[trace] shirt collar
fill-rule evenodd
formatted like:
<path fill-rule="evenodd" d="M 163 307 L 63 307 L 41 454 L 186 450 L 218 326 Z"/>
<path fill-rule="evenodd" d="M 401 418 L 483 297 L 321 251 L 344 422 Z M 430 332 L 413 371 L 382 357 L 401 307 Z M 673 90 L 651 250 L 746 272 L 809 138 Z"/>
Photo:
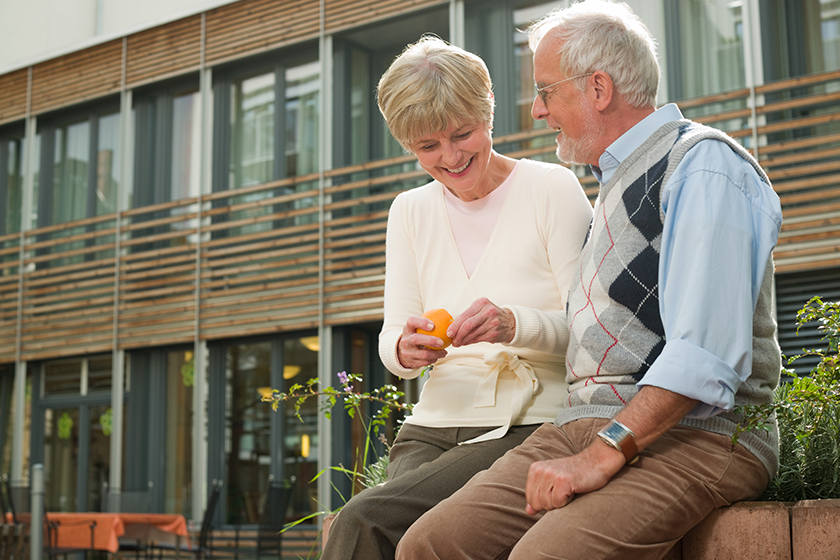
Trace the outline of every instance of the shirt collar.
<path fill-rule="evenodd" d="M 611 178 L 621 162 L 631 154 L 660 127 L 669 122 L 682 119 L 683 117 L 677 105 L 672 103 L 658 109 L 636 124 L 611 144 L 600 157 L 598 166 L 591 166 L 592 171 L 599 183 L 606 184 Z"/>

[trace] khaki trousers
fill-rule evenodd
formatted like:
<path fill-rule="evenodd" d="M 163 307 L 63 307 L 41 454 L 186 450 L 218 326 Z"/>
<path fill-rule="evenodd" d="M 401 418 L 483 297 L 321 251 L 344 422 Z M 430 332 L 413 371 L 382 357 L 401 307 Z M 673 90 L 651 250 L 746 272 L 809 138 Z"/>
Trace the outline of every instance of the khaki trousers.
<path fill-rule="evenodd" d="M 681 537 L 714 509 L 739 500 L 755 499 L 769 483 L 767 471 L 760 461 L 740 445 L 733 447 L 729 437 L 690 428 L 675 427 L 642 452 L 639 461 L 622 469 L 601 490 L 577 496 L 565 507 L 534 516 L 526 514 L 525 486 L 531 462 L 568 456 L 582 450 L 596 438 L 604 419 L 583 419 L 561 426 L 544 424 L 521 446 L 505 455 L 489 469 L 475 476 L 466 486 L 419 519 L 400 541 L 397 553 L 398 560 L 463 559 L 475 560 L 486 559 L 537 560 L 542 559 L 661 559 Z"/>
<path fill-rule="evenodd" d="M 355 496 L 343 507 L 331 526 L 327 543 L 320 560 L 389 560 L 394 558 L 397 543 L 411 524 L 427 511 L 462 487 L 474 474 L 491 466 L 496 459 L 521 443 L 537 429 L 538 425 L 512 427 L 506 435 L 500 439 L 465 445 L 457 445 L 489 431 L 494 427 L 472 428 L 429 428 L 406 424 L 401 428 L 391 452 L 387 483 L 364 490 Z"/>

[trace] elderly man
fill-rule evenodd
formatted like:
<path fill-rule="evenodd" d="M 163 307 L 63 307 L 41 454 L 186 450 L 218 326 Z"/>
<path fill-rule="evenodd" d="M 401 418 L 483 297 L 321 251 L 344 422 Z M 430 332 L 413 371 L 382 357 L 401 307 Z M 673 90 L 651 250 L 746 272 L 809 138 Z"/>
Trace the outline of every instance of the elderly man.
<path fill-rule="evenodd" d="M 675 104 L 654 109 L 660 74 L 653 40 L 643 23 L 624 4 L 590 0 L 551 13 L 529 29 L 537 90 L 531 113 L 557 131 L 558 158 L 565 161 L 589 164 L 601 185 L 591 232 L 581 255 L 566 307 L 571 338 L 567 354 L 568 404 L 553 423 L 545 425 L 413 525 L 398 547 L 398 559 L 418 559 L 661 558 L 687 531 L 717 507 L 759 496 L 778 467 L 778 435 L 774 429 L 741 434 L 736 445 L 731 441 L 738 422 L 735 406 L 769 402 L 780 377 L 780 356 L 771 309 L 772 254 L 781 224 L 780 202 L 763 171 L 749 153 L 723 133 L 684 119 Z"/>

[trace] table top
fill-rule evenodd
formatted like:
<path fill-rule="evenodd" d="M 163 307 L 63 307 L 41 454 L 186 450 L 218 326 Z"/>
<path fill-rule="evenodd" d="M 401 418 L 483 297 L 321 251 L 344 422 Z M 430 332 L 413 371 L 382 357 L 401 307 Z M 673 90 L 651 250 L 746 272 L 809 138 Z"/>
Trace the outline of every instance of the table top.
<path fill-rule="evenodd" d="M 189 544 L 189 535 L 186 521 L 183 515 L 176 514 L 81 512 L 75 513 L 47 512 L 48 521 L 57 523 L 52 543 L 52 547 L 63 548 L 106 550 L 115 554 L 119 549 L 119 540 L 124 537 L 141 540 L 159 540 L 162 536 L 169 535 L 176 537 L 186 538 L 185 544 Z M 22 521 L 28 523 L 30 518 L 29 514 L 20 514 L 16 516 Z M 92 532 L 90 526 L 95 523 Z"/>

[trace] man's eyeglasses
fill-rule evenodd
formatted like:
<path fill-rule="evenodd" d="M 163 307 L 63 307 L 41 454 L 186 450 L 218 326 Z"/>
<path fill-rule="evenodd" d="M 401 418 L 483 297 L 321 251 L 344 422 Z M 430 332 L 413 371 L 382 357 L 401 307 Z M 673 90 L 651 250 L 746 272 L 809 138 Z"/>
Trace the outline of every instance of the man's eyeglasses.
<path fill-rule="evenodd" d="M 541 99 L 544 105 L 546 105 L 551 92 L 547 91 L 549 88 L 553 88 L 565 82 L 575 79 L 592 75 L 595 72 L 591 72 L 567 78 L 551 84 L 541 87 L 537 87 L 535 83 L 535 89 L 537 94 Z"/>

